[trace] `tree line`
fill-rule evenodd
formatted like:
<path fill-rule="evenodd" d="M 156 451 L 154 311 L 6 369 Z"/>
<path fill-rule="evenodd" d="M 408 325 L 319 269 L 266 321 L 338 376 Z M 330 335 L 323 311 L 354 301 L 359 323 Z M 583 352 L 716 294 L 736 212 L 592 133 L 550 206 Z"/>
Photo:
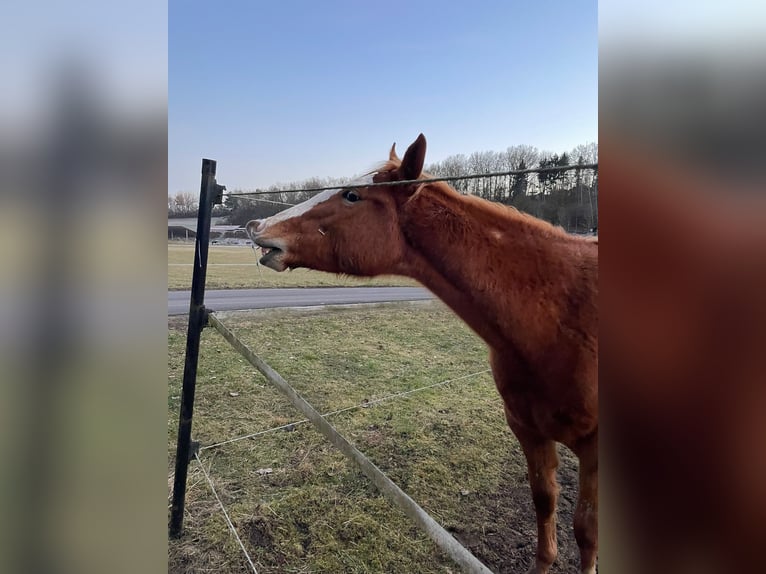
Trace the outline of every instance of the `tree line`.
<path fill-rule="evenodd" d="M 488 200 L 505 204 L 560 226 L 571 232 L 585 232 L 598 227 L 598 177 L 596 169 L 577 168 L 571 170 L 521 174 L 451 181 L 450 185 L 460 193 L 475 195 Z M 467 156 L 462 154 L 452 156 L 426 167 L 429 172 L 438 177 L 453 177 L 474 174 L 593 164 L 598 162 L 598 147 L 595 142 L 576 146 L 571 152 L 560 153 L 543 152 L 532 146 L 524 145 L 512 146 L 501 152 L 475 152 Z"/>
<path fill-rule="evenodd" d="M 475 195 L 488 200 L 505 204 L 560 226 L 571 232 L 585 232 L 598 227 L 598 175 L 595 169 L 577 168 L 572 170 L 520 174 L 451 181 L 450 185 L 460 193 Z M 595 142 L 576 146 L 572 151 L 559 154 L 542 151 L 527 145 L 512 146 L 501 152 L 488 151 L 454 155 L 426 166 L 425 171 L 436 177 L 457 177 L 477 174 L 598 163 L 598 147 Z M 305 191 L 286 193 L 280 190 L 289 189 L 307 190 L 320 187 L 339 187 L 350 182 L 349 178 L 314 178 L 256 190 L 264 195 L 239 197 L 226 193 L 224 206 L 218 206 L 220 215 L 226 215 L 230 225 L 244 225 L 247 221 L 271 216 L 287 208 L 287 204 L 297 204 L 313 196 L 317 192 Z M 191 193 L 181 193 L 169 199 L 169 213 L 182 213 L 187 216 L 196 214 L 196 199 Z"/>
<path fill-rule="evenodd" d="M 198 201 L 199 197 L 193 193 L 182 191 L 172 196 L 168 195 L 168 218 L 183 218 L 196 217 L 198 209 Z M 212 212 L 212 216 L 230 216 L 231 210 L 224 205 L 214 205 Z"/>

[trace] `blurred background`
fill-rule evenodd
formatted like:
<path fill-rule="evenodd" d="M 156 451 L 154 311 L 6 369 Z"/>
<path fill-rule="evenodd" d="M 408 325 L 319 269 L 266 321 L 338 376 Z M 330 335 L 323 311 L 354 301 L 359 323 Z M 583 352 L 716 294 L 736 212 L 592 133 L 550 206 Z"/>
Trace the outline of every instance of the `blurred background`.
<path fill-rule="evenodd" d="M 765 7 L 749 2 L 605 2 L 599 2 L 600 235 L 600 296 L 601 318 L 600 387 L 602 452 L 600 566 L 605 572 L 715 572 L 766 571 L 762 542 L 766 537 L 766 366 L 762 352 L 766 339 L 766 215 L 766 96 Z"/>
<path fill-rule="evenodd" d="M 166 556 L 166 490 L 164 483 L 165 383 L 165 287 L 166 267 L 162 220 L 167 175 L 167 5 L 148 1 L 103 3 L 77 0 L 68 3 L 46 2 L 13 3 L 4 8 L 1 58 L 4 75 L 0 106 L 0 434 L 0 572 L 163 572 Z"/>
<path fill-rule="evenodd" d="M 639 6 L 624 1 L 599 2 L 600 117 L 602 121 L 602 133 L 619 129 L 621 135 L 645 146 L 658 155 L 691 165 L 710 176 L 719 178 L 732 191 L 763 181 L 765 168 L 763 160 L 766 143 L 766 102 L 763 97 L 766 90 L 766 60 L 765 47 L 766 9 L 750 2 L 644 2 Z"/>

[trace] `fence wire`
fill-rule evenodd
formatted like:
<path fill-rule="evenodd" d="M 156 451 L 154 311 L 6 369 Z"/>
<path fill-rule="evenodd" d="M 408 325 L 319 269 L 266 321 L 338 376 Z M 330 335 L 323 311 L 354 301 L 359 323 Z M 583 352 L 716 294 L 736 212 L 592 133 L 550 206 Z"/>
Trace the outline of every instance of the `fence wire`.
<path fill-rule="evenodd" d="M 362 471 L 389 500 L 394 503 L 417 525 L 428 535 L 430 539 L 467 572 L 471 574 L 492 574 L 490 570 L 421 507 L 338 431 L 304 399 L 275 371 L 240 340 L 213 313 L 209 313 L 207 322 L 214 328 L 253 366 L 266 378 L 269 383 L 286 397 L 294 407 L 307 417 L 317 430 Z"/>
<path fill-rule="evenodd" d="M 597 171 L 599 163 L 591 163 L 587 164 L 578 164 L 541 168 L 531 168 L 527 169 L 454 176 L 435 177 L 412 180 L 404 180 L 400 181 L 356 184 L 340 184 L 328 186 L 309 188 L 278 189 L 272 191 L 230 192 L 225 195 L 232 197 L 243 197 L 281 193 L 318 192 L 339 189 L 351 189 L 377 187 L 387 187 L 411 184 L 419 184 L 437 182 L 445 182 L 486 178 L 515 176 L 536 173 L 554 173 L 575 170 L 590 170 Z"/>
<path fill-rule="evenodd" d="M 258 574 L 257 570 L 238 533 L 225 507 L 216 490 L 213 482 L 205 468 L 197 453 L 195 453 L 194 457 L 197 461 L 208 484 L 222 511 L 228 526 L 235 538 L 254 574 Z"/>
<path fill-rule="evenodd" d="M 484 370 L 441 381 L 413 389 L 385 396 L 374 400 L 361 403 L 333 411 L 320 415 L 325 418 L 346 412 L 363 408 L 367 408 L 380 403 L 410 395 L 415 393 L 445 385 L 490 372 L 490 368 Z M 309 422 L 309 419 L 303 419 L 247 435 L 230 439 L 209 445 L 203 446 L 199 450 L 213 449 L 224 445 L 259 436 L 280 430 L 291 428 L 297 425 Z"/>

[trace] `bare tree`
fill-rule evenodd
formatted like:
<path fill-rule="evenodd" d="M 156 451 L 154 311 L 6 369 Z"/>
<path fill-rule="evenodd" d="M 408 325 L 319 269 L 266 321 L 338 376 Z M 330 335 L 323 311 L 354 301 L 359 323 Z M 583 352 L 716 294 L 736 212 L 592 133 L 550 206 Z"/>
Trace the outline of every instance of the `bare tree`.
<path fill-rule="evenodd" d="M 198 204 L 197 198 L 193 193 L 181 191 L 172 196 L 168 196 L 168 212 L 169 216 L 192 216 L 196 215 Z"/>

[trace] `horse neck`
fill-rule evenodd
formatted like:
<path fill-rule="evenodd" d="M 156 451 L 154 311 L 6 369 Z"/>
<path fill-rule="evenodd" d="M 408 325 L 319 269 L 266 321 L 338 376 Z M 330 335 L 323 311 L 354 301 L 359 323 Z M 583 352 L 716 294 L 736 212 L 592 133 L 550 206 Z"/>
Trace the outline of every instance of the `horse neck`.
<path fill-rule="evenodd" d="M 494 349 L 507 349 L 517 331 L 511 323 L 540 308 L 546 295 L 550 295 L 546 287 L 555 284 L 547 264 L 547 253 L 550 249 L 550 235 L 558 235 L 554 229 L 510 209 L 452 192 L 424 188 L 403 207 L 401 221 L 408 248 L 404 273 L 420 281 L 448 305 Z"/>

